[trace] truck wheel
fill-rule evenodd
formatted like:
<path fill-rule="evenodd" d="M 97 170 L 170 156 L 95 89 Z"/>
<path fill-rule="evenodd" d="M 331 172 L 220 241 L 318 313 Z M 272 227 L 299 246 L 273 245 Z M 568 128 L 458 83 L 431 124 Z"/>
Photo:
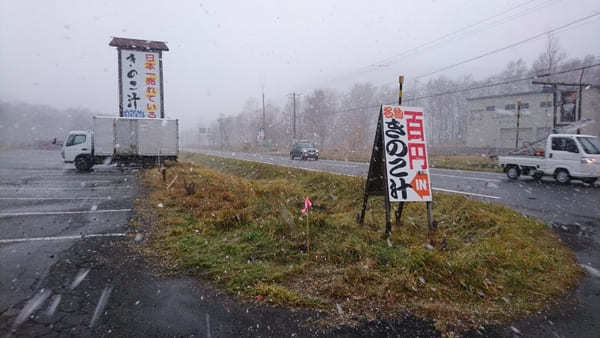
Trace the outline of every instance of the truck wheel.
<path fill-rule="evenodd" d="M 593 185 L 597 180 L 599 178 L 586 178 L 582 179 L 583 182 L 589 184 L 589 185 Z"/>
<path fill-rule="evenodd" d="M 506 170 L 506 174 L 509 179 L 514 180 L 518 179 L 521 173 L 519 167 L 514 165 L 509 167 Z"/>
<path fill-rule="evenodd" d="M 554 175 L 555 180 L 561 184 L 567 184 L 570 182 L 571 178 L 568 171 L 564 169 L 557 169 Z"/>
<path fill-rule="evenodd" d="M 88 171 L 92 166 L 91 161 L 85 156 L 80 156 L 75 159 L 75 166 L 78 171 Z"/>

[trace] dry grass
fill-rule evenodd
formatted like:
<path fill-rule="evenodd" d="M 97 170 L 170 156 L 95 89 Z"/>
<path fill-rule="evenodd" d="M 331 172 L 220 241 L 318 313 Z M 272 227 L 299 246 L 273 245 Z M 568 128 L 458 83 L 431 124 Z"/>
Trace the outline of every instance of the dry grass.
<path fill-rule="evenodd" d="M 389 247 L 383 239 L 384 222 L 382 199 L 375 199 L 370 203 L 364 225 L 356 225 L 355 217 L 362 205 L 363 179 L 187 153 L 188 162 L 169 168 L 167 182 L 177 174 L 179 178 L 168 192 L 156 169 L 143 172 L 142 181 L 151 189 L 147 199 L 138 206 L 157 215 L 151 247 L 178 271 L 213 280 L 227 291 L 257 301 L 293 307 L 318 309 L 330 312 L 333 319 L 326 324 L 350 323 L 367 319 L 390 317 L 408 311 L 420 316 L 433 318 L 440 330 L 461 330 L 515 318 L 543 309 L 578 283 L 582 273 L 573 255 L 544 224 L 501 206 L 479 202 L 461 196 L 434 193 L 434 214 L 439 223 L 434 251 L 427 248 L 425 205 L 413 203 L 405 207 L 403 225 L 395 228 L 392 237 L 393 247 Z M 307 254 L 306 220 L 299 215 L 306 195 L 315 203 L 310 216 L 310 253 Z M 183 180 L 197 184 L 196 194 L 186 196 Z M 335 304 L 340 304 L 344 312 L 338 315 Z"/>
<path fill-rule="evenodd" d="M 483 171 L 494 172 L 502 172 L 498 165 L 498 161 L 487 156 L 458 154 L 442 154 L 430 153 L 429 158 L 430 166 L 436 168 Z M 352 152 L 330 151 L 326 150 L 321 153 L 321 158 L 324 159 L 359 162 L 370 162 L 370 152 Z"/>
<path fill-rule="evenodd" d="M 463 155 L 455 154 L 451 155 L 441 154 L 430 154 L 430 160 L 432 164 L 432 167 L 441 168 L 465 170 L 487 171 L 492 172 L 502 172 L 497 160 L 493 159 L 488 156 L 476 155 Z"/>

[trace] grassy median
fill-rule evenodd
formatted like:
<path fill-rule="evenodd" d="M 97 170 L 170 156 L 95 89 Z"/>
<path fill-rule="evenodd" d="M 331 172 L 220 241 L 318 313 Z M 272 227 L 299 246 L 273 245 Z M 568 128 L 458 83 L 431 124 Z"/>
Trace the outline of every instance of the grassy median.
<path fill-rule="evenodd" d="M 498 161 L 489 156 L 483 155 L 451 154 L 430 153 L 428 157 L 431 167 L 438 168 L 479 171 L 496 172 L 502 172 L 498 165 Z M 353 152 L 345 152 L 324 150 L 320 158 L 324 159 L 359 162 L 370 162 L 370 152 L 363 152 L 359 151 Z"/>
<path fill-rule="evenodd" d="M 472 200 L 462 196 L 434 193 L 434 215 L 440 226 L 434 236 L 435 248 L 428 247 L 425 204 L 410 203 L 405 208 L 402 226 L 394 226 L 391 248 L 383 238 L 384 230 L 383 201 L 377 197 L 370 202 L 363 226 L 354 220 L 361 207 L 364 179 L 188 153 L 183 156 L 187 161 L 168 168 L 168 178 L 165 183 L 156 169 L 144 171 L 141 180 L 149 189 L 146 199 L 137 204 L 139 214 L 154 214 L 150 244 L 152 253 L 162 258 L 173 270 L 212 280 L 229 292 L 251 300 L 296 308 L 310 308 L 330 312 L 333 318 L 325 324 L 353 323 L 376 318 L 388 318 L 407 312 L 433 319 L 440 330 L 462 330 L 516 318 L 544 309 L 576 285 L 583 273 L 575 261 L 575 256 L 544 224 L 501 206 Z M 314 204 L 309 217 L 310 230 L 300 212 L 305 196 L 309 196 Z M 184 185 L 195 184 L 195 193 L 187 195 Z M 169 190 L 165 186 L 177 177 Z"/>

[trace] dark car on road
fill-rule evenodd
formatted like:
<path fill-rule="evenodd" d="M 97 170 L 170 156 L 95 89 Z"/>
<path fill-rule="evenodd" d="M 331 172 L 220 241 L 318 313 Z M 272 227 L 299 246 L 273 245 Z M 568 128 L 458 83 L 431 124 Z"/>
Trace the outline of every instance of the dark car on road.
<path fill-rule="evenodd" d="M 294 143 L 290 152 L 290 158 L 293 160 L 297 158 L 304 160 L 311 159 L 318 160 L 319 156 L 319 152 L 310 141 L 302 140 Z"/>

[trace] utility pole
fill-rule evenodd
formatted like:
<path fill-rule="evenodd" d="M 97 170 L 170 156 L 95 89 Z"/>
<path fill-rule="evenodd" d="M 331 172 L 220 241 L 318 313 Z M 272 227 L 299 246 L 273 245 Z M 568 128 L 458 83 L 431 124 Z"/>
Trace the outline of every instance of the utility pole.
<path fill-rule="evenodd" d="M 558 86 L 579 87 L 579 94 L 578 115 L 576 118 L 577 122 L 581 120 L 581 115 L 582 93 L 582 88 L 585 87 L 591 86 L 591 84 L 581 82 L 583 77 L 583 70 L 580 76 L 580 83 L 549 82 L 537 81 L 532 81 L 532 84 L 545 85 L 551 85 L 553 90 L 553 129 L 556 129 L 557 125 L 558 90 Z"/>
<path fill-rule="evenodd" d="M 582 69 L 579 80 L 579 90 L 578 95 L 579 101 L 577 105 L 577 111 L 578 109 L 577 116 L 577 120 L 580 121 L 581 121 L 581 116 L 582 96 L 582 90 L 583 86 L 582 85 L 582 81 L 585 69 Z M 578 135 L 579 133 L 580 135 L 581 131 L 578 127 L 577 132 Z"/>
<path fill-rule="evenodd" d="M 294 142 L 296 139 L 296 93 L 294 92 L 292 93 L 293 99 L 293 112 L 292 121 L 293 137 Z"/>
<path fill-rule="evenodd" d="M 517 102 L 517 111 L 516 130 L 516 142 L 515 149 L 518 149 L 519 141 L 519 137 L 520 119 L 520 112 L 521 102 L 519 99 Z"/>
<path fill-rule="evenodd" d="M 266 140 L 266 125 L 265 112 L 264 95 L 264 91 L 263 89 L 262 96 L 262 121 L 263 137 L 263 141 Z"/>

